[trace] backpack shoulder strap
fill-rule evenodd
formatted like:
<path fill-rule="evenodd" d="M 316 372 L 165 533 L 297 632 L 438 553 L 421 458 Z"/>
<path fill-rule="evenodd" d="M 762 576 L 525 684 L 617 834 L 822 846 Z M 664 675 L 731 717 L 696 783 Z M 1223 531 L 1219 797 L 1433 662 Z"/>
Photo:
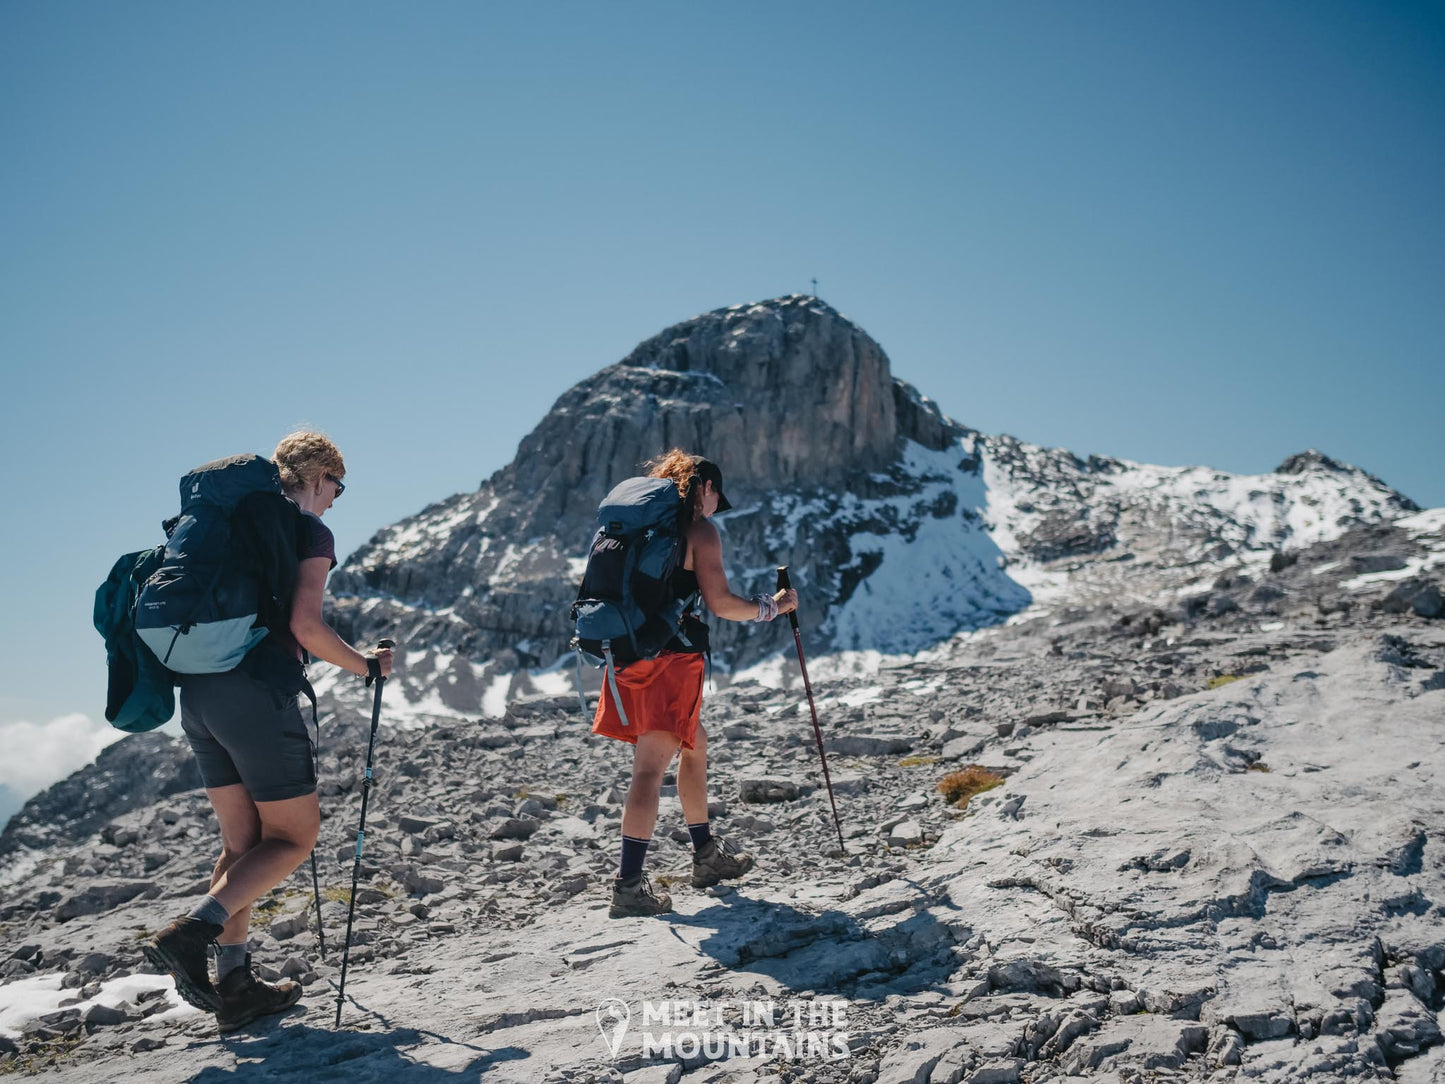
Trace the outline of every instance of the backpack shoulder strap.
<path fill-rule="evenodd" d="M 291 603 L 298 577 L 301 512 L 294 502 L 279 493 L 255 492 L 241 498 L 232 517 L 232 530 L 236 556 L 257 579 L 261 586 L 261 616 L 269 628 L 277 621 L 289 622 Z"/>

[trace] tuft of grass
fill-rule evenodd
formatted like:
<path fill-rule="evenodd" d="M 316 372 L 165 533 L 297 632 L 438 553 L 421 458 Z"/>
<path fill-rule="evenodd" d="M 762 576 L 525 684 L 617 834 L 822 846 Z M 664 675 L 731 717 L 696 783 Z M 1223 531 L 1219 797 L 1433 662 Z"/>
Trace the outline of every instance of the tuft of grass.
<path fill-rule="evenodd" d="M 1268 764 L 1262 761 L 1256 761 L 1245 766 L 1247 771 L 1269 773 L 1271 769 Z"/>
<path fill-rule="evenodd" d="M 937 785 L 937 789 L 951 805 L 959 809 L 965 809 L 972 797 L 1001 785 L 1004 781 L 1004 776 L 976 764 L 945 776 Z"/>
<path fill-rule="evenodd" d="M 1211 678 L 1207 684 L 1207 688 L 1211 690 L 1216 689 L 1236 681 L 1242 680 L 1245 675 L 1239 674 L 1222 674 Z"/>
<path fill-rule="evenodd" d="M 329 901 L 349 903 L 351 898 L 351 893 L 349 887 L 337 885 L 323 887 L 321 894 L 324 899 Z"/>
<path fill-rule="evenodd" d="M 901 767 L 915 767 L 931 765 L 938 762 L 940 758 L 936 756 L 924 755 L 913 755 L 902 758 L 899 762 Z"/>

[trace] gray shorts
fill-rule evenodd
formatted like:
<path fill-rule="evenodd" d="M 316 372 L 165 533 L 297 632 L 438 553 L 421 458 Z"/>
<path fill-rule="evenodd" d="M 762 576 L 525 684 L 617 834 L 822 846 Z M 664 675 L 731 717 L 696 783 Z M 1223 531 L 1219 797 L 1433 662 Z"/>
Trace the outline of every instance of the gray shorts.
<path fill-rule="evenodd" d="M 186 675 L 181 680 L 180 706 L 182 728 L 196 757 L 204 786 L 209 789 L 241 783 L 254 802 L 296 798 L 316 791 L 314 748 L 296 695 L 288 695 L 238 669 L 222 673 Z"/>

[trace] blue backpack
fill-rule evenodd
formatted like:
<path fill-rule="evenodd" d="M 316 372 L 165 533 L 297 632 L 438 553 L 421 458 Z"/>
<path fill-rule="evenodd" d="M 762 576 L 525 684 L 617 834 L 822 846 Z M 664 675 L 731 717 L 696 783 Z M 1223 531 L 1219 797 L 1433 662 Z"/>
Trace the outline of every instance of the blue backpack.
<path fill-rule="evenodd" d="M 174 677 L 137 637 L 134 623 L 135 605 L 142 586 L 164 559 L 164 545 L 124 555 L 115 562 L 108 577 L 95 594 L 93 622 L 105 641 L 107 657 L 107 695 L 104 717 L 115 727 L 126 732 L 144 732 L 157 728 L 170 720 L 175 710 Z"/>
<path fill-rule="evenodd" d="M 159 568 L 146 580 L 135 603 L 135 632 L 166 668 L 180 674 L 214 673 L 232 670 L 268 632 L 257 618 L 261 603 L 259 579 L 237 557 L 231 519 L 240 501 L 254 493 L 283 493 L 275 463 L 252 453 L 209 462 L 185 475 L 180 482 L 181 512 L 169 536 Z"/>
<path fill-rule="evenodd" d="M 675 483 L 667 479 L 642 477 L 625 480 L 607 494 L 598 509 L 598 528 L 592 540 L 578 597 L 571 610 L 575 626 L 574 648 L 605 668 L 619 712 L 622 705 L 616 693 L 615 670 L 637 660 L 656 657 L 674 638 L 691 647 L 683 628 L 685 616 L 696 602 L 696 593 L 679 599 L 673 591 L 672 576 L 685 557 L 685 541 L 680 531 L 684 504 Z"/>

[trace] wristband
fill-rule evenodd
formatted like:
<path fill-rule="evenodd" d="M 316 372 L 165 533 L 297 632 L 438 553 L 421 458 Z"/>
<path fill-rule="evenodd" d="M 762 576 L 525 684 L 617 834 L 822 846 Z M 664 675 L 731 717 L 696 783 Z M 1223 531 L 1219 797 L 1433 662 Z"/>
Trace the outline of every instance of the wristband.
<path fill-rule="evenodd" d="M 758 614 L 754 622 L 767 622 L 776 618 L 778 614 L 778 602 L 772 594 L 762 593 L 753 596 L 752 600 L 758 604 Z"/>

